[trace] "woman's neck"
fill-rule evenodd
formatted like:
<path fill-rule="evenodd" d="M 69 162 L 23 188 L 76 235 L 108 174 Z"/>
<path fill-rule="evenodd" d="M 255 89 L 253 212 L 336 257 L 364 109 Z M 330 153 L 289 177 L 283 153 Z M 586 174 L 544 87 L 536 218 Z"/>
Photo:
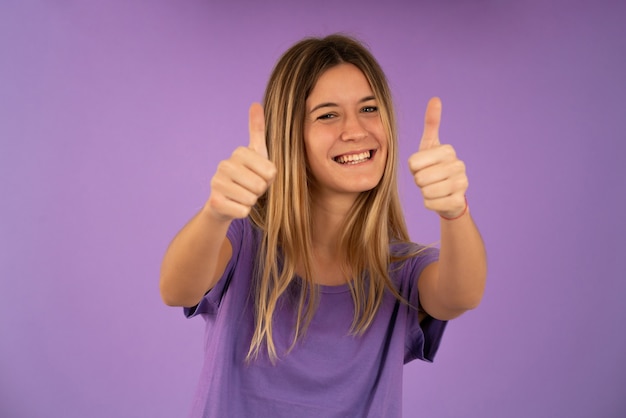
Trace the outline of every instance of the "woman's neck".
<path fill-rule="evenodd" d="M 330 197 L 331 196 L 322 197 L 313 195 L 311 200 L 312 230 L 312 243 L 315 249 L 332 254 L 338 254 L 339 250 L 338 245 L 340 233 L 345 221 L 347 215 L 354 203 L 356 197 L 343 195 Z"/>
<path fill-rule="evenodd" d="M 344 251 L 340 249 L 340 236 L 344 227 L 345 220 L 354 203 L 356 196 L 342 194 L 324 197 L 312 195 L 311 213 L 312 217 L 312 246 L 311 251 L 313 275 L 314 281 L 319 284 L 330 285 L 339 285 L 344 284 L 350 279 L 349 274 L 345 269 Z"/>

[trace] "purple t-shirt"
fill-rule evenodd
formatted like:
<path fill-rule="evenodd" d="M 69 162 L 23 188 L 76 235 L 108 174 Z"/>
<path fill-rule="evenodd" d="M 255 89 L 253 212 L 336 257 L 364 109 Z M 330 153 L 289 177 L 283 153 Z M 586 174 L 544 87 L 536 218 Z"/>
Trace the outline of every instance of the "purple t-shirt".
<path fill-rule="evenodd" d="M 254 327 L 254 300 L 251 283 L 256 252 L 260 242 L 261 233 L 247 219 L 232 221 L 227 236 L 232 245 L 233 255 L 218 283 L 205 296 L 197 307 L 184 310 L 189 318 L 200 314 L 206 321 L 205 346 L 206 353 L 192 410 L 191 417 L 296 417 L 300 418 L 341 417 L 400 417 L 402 410 L 402 366 L 413 359 L 432 361 L 447 323 L 427 317 L 420 324 L 416 310 L 398 301 L 387 293 L 373 322 L 362 336 L 354 336 L 349 332 L 353 317 L 353 302 L 348 286 L 320 286 L 319 306 L 306 334 L 288 354 L 293 338 L 294 315 L 290 303 L 279 304 L 274 316 L 273 335 L 279 359 L 274 366 L 262 349 L 258 358 L 249 363 L 245 361 Z M 390 265 L 390 274 L 401 295 L 415 307 L 418 302 L 417 279 L 425 266 L 437 259 L 439 250 L 430 247 L 401 265 Z"/>

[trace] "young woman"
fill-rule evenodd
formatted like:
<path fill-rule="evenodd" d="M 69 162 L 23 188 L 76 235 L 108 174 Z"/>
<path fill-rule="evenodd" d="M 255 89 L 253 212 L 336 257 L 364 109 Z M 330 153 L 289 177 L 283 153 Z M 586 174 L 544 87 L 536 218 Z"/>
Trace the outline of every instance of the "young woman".
<path fill-rule="evenodd" d="M 402 414 L 402 364 L 417 358 L 432 362 L 447 321 L 478 305 L 483 293 L 486 275 L 485 249 L 470 215 L 465 194 L 468 183 L 464 167 L 451 146 L 439 144 L 438 132 L 442 103 L 435 97 L 427 105 L 424 132 L 417 152 L 411 156 L 408 163 L 427 208 L 439 214 L 441 226 L 441 250 L 420 246 L 409 241 L 396 187 L 397 136 L 390 92 L 383 71 L 367 49 L 355 40 L 338 34 L 322 38 L 308 38 L 294 45 L 278 61 L 265 92 L 264 105 L 252 104 L 249 116 L 249 146 L 236 148 L 231 157 L 219 164 L 211 182 L 211 193 L 204 207 L 174 238 L 163 259 L 160 287 L 165 304 L 185 307 L 186 316 L 201 315 L 206 321 L 206 354 L 193 409 L 194 417 L 396 417 Z"/>

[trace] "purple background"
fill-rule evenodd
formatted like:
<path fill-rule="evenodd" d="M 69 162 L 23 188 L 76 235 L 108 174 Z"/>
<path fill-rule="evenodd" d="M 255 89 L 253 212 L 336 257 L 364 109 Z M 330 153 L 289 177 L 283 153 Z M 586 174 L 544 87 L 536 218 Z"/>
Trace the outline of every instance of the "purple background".
<path fill-rule="evenodd" d="M 426 99 L 438 94 L 444 102 L 442 141 L 452 143 L 467 164 L 470 178 L 469 200 L 488 247 L 490 266 L 488 289 L 481 307 L 452 322 L 434 364 L 413 362 L 405 368 L 404 412 L 406 417 L 617 417 L 626 415 L 626 244 L 626 158 L 626 7 L 622 1 L 438 1 L 388 2 L 319 0 L 300 5 L 288 0 L 231 3 L 205 0 L 79 1 L 0 1 L 0 417 L 177 417 L 187 415 L 202 359 L 203 320 L 183 320 L 182 311 L 162 305 L 157 284 L 161 257 L 171 237 L 208 197 L 209 180 L 218 161 L 247 140 L 248 103 L 260 100 L 267 77 L 280 53 L 303 36 L 343 31 L 360 37 L 369 44 L 390 78 L 398 108 L 401 136 L 403 202 L 414 241 L 437 241 L 437 217 L 425 210 L 406 168 L 406 157 L 417 149 Z"/>

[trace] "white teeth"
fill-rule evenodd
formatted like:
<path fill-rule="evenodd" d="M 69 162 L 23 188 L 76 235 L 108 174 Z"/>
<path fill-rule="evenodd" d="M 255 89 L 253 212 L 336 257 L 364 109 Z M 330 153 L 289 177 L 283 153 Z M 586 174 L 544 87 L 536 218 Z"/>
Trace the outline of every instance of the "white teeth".
<path fill-rule="evenodd" d="M 345 164 L 355 164 L 368 160 L 370 157 L 370 151 L 368 151 L 357 154 L 342 155 L 335 158 L 335 159 L 338 163 Z"/>

